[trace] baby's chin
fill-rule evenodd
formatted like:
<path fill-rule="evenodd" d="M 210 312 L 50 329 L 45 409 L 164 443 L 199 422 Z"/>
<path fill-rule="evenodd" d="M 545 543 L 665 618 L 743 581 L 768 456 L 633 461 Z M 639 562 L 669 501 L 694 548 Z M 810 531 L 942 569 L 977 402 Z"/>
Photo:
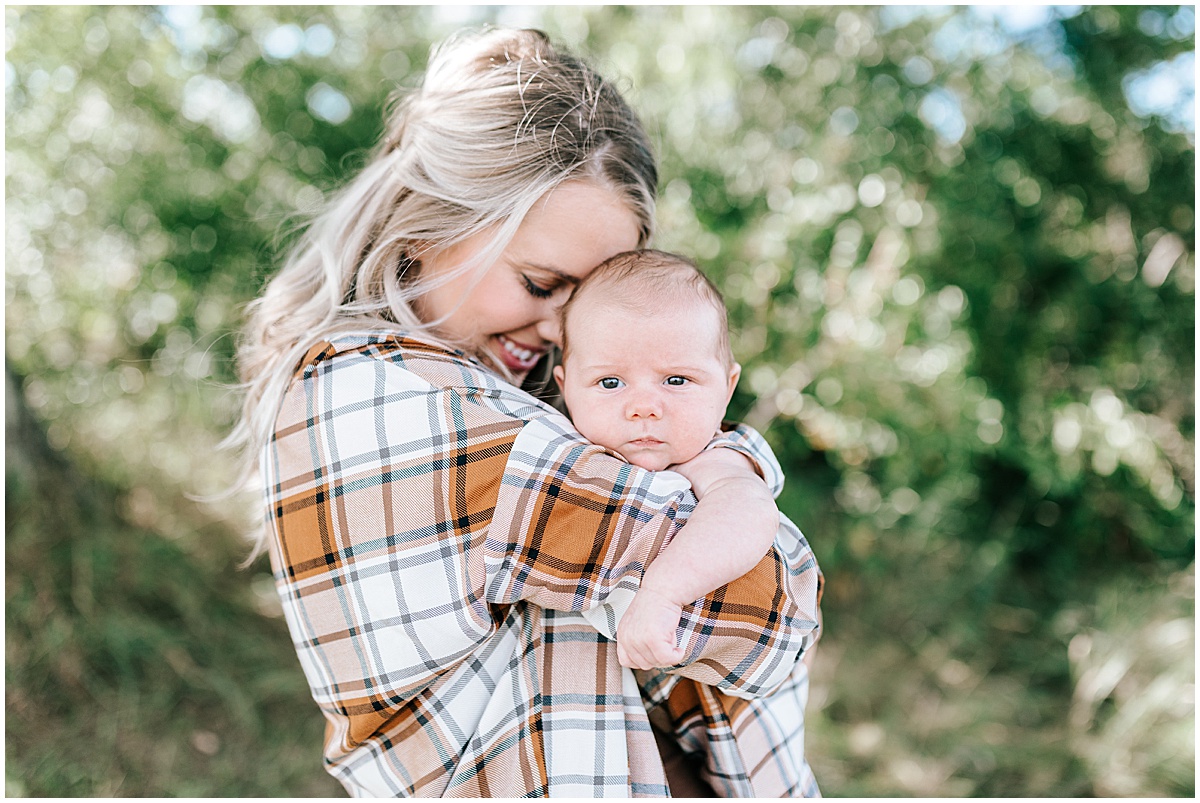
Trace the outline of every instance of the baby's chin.
<path fill-rule="evenodd" d="M 665 470 L 672 464 L 669 458 L 664 458 L 653 456 L 639 456 L 631 458 L 626 457 L 631 464 L 649 471 L 661 471 Z"/>
<path fill-rule="evenodd" d="M 655 450 L 613 450 L 618 452 L 626 461 L 640 468 L 650 471 L 665 471 L 672 465 L 678 462 L 677 455 L 672 452 L 666 452 Z"/>

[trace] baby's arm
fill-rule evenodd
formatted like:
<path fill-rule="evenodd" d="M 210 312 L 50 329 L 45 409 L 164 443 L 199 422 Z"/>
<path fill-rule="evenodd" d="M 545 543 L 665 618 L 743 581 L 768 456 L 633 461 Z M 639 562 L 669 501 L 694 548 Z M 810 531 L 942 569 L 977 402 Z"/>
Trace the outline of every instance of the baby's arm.
<path fill-rule="evenodd" d="M 755 566 L 770 549 L 779 525 L 779 512 L 765 482 L 755 472 L 747 458 L 732 450 L 719 448 L 706 451 L 686 463 L 671 467 L 691 481 L 699 502 L 685 526 L 645 572 L 639 590 L 620 623 L 617 635 L 619 661 L 624 665 L 640 670 L 674 665 L 684 658 L 683 648 L 676 644 L 676 631 L 683 606 L 742 576 Z"/>

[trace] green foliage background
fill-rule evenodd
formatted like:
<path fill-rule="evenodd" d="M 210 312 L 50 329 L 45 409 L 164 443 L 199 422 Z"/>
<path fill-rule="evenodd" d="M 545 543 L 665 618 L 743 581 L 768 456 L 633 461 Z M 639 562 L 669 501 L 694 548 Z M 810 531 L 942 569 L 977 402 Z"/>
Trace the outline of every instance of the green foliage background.
<path fill-rule="evenodd" d="M 215 449 L 236 415 L 231 357 L 242 304 L 255 296 L 296 224 L 357 166 L 379 133 L 387 94 L 417 81 L 431 44 L 465 23 L 533 24 L 584 53 L 624 86 L 655 137 L 663 170 L 657 246 L 694 254 L 726 290 L 744 377 L 733 411 L 768 434 L 790 479 L 781 506 L 809 534 L 827 575 L 826 620 L 809 711 L 809 755 L 827 796 L 1193 795 L 1194 791 L 1194 111 L 1134 109 L 1128 90 L 1155 72 L 1194 64 L 1194 13 L 1190 7 L 1084 7 L 1014 32 L 980 9 L 806 7 L 7 7 L 6 12 L 6 782 L 9 795 L 340 795 L 320 767 L 321 720 L 308 695 L 262 562 L 239 572 L 240 533 L 255 523 L 254 497 L 214 507 L 189 501 L 227 484 L 235 458 Z"/>

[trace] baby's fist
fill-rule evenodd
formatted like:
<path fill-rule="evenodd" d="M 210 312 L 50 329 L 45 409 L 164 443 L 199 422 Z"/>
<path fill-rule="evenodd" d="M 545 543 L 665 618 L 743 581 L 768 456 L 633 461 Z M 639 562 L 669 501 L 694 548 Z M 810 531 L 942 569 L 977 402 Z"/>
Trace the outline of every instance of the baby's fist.
<path fill-rule="evenodd" d="M 681 607 L 660 594 L 644 587 L 637 593 L 618 626 L 617 637 L 618 659 L 621 665 L 634 669 L 650 669 L 672 666 L 679 663 L 684 657 L 684 651 L 676 642 L 676 630 L 682 613 Z"/>

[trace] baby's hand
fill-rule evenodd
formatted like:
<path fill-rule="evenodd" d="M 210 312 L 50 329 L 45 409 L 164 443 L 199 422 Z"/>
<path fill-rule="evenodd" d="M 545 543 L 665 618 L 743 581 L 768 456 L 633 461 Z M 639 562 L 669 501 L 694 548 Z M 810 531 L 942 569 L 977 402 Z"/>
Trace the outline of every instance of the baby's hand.
<path fill-rule="evenodd" d="M 676 630 L 682 614 L 681 606 L 659 593 L 643 586 L 637 593 L 618 626 L 617 637 L 618 659 L 621 665 L 634 669 L 648 669 L 672 666 L 684 659 L 684 650 L 676 644 Z"/>

